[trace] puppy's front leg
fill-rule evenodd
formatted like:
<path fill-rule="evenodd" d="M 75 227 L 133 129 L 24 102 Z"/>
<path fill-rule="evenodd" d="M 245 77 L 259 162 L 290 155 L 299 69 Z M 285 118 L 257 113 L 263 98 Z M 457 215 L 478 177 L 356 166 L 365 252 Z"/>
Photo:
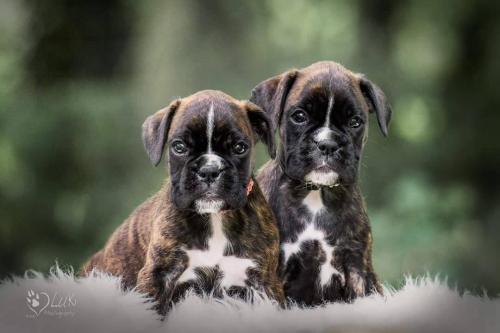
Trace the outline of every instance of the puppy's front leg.
<path fill-rule="evenodd" d="M 348 300 L 351 300 L 355 298 L 367 295 L 367 286 L 366 273 L 360 269 L 352 267 L 352 268 L 348 269 L 347 272 L 346 291 Z"/>
<path fill-rule="evenodd" d="M 370 284 L 367 278 L 366 263 L 363 255 L 364 251 L 363 249 L 356 249 L 351 247 L 343 250 L 339 260 L 344 268 L 345 276 L 345 297 L 348 302 L 358 297 L 362 297 L 370 293 L 373 287 L 371 282 Z"/>
<path fill-rule="evenodd" d="M 146 294 L 153 298 L 156 303 L 154 307 L 160 315 L 164 315 L 168 312 L 173 292 L 177 281 L 179 277 L 185 269 L 186 265 L 181 256 L 175 254 L 176 251 L 172 249 L 170 251 L 162 249 L 157 246 L 150 246 L 147 256 L 145 264 L 138 274 L 137 285 L 138 291 Z"/>

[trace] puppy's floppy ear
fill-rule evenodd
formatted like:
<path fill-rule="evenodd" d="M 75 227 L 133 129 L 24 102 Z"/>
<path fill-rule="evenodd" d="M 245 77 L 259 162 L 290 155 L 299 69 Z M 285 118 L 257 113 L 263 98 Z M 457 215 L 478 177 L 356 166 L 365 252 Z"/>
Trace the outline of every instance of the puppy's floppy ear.
<path fill-rule="evenodd" d="M 167 140 L 169 128 L 175 113 L 181 102 L 181 100 L 177 99 L 168 106 L 158 111 L 146 119 L 142 126 L 142 137 L 145 149 L 153 165 L 157 166 L 162 158 L 164 147 Z"/>
<path fill-rule="evenodd" d="M 263 108 L 273 121 L 273 129 L 276 129 L 279 125 L 281 118 L 288 94 L 295 81 L 299 71 L 294 69 L 268 79 L 258 84 L 252 91 L 250 101 Z"/>
<path fill-rule="evenodd" d="M 273 128 L 271 119 L 260 107 L 255 104 L 251 102 L 245 102 L 245 106 L 249 120 L 254 132 L 260 140 L 261 139 L 267 146 L 269 155 L 274 159 L 276 154 L 276 148 Z"/>
<path fill-rule="evenodd" d="M 380 129 L 384 136 L 388 136 L 388 129 L 392 114 L 392 111 L 386 99 L 386 97 L 382 90 L 376 85 L 362 75 L 360 75 L 359 82 L 360 88 L 369 108 L 369 112 L 371 113 L 375 112 Z"/>

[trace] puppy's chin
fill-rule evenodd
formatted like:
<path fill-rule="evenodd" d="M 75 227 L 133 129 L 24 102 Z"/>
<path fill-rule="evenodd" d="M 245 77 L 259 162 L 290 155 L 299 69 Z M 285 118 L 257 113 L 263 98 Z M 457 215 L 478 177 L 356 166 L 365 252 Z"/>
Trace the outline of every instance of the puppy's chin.
<path fill-rule="evenodd" d="M 336 185 L 339 177 L 338 173 L 335 172 L 331 170 L 323 170 L 319 169 L 321 170 L 314 170 L 310 172 L 305 176 L 305 180 L 312 183 L 316 185 L 327 186 L 332 186 Z"/>
<path fill-rule="evenodd" d="M 194 202 L 195 209 L 198 214 L 219 213 L 222 209 L 226 203 L 222 200 L 218 199 L 199 199 Z"/>

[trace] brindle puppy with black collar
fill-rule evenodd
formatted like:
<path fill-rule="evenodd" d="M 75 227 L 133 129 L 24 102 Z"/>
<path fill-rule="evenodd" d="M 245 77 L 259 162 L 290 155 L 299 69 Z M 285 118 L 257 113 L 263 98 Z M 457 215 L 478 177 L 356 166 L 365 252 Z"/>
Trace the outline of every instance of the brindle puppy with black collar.
<path fill-rule="evenodd" d="M 277 159 L 269 161 L 260 171 L 258 179 L 279 223 L 281 242 L 282 277 L 284 282 L 285 296 L 303 305 L 316 305 L 326 301 L 351 301 L 354 297 L 382 291 L 372 265 L 372 236 L 363 198 L 358 185 L 358 171 L 363 148 L 367 137 L 368 113 L 375 113 L 382 133 L 387 135 L 391 112 L 382 91 L 362 75 L 356 74 L 333 62 L 320 62 L 300 70 L 292 70 L 264 81 L 254 88 L 251 100 L 273 117 L 275 127 L 279 128 L 281 143 Z"/>
<path fill-rule="evenodd" d="M 279 250 L 278 230 L 272 212 L 257 184 L 253 182 L 254 146 L 259 137 L 268 145 L 270 154 L 275 155 L 271 121 L 261 109 L 252 103 L 237 100 L 219 91 L 203 91 L 186 98 L 177 100 L 148 118 L 143 125 L 143 138 L 146 149 L 153 164 L 157 166 L 162 157 L 165 145 L 168 151 L 170 176 L 160 191 L 136 209 L 132 214 L 113 234 L 103 249 L 94 255 L 84 268 L 84 274 L 96 269 L 123 277 L 122 283 L 125 288 L 137 287 L 139 291 L 146 293 L 158 300 L 158 311 L 165 315 L 170 304 L 180 299 L 189 288 L 199 292 L 221 295 L 224 291 L 231 295 L 249 297 L 249 286 L 263 291 L 280 302 L 284 301 L 282 286 L 277 274 Z"/>

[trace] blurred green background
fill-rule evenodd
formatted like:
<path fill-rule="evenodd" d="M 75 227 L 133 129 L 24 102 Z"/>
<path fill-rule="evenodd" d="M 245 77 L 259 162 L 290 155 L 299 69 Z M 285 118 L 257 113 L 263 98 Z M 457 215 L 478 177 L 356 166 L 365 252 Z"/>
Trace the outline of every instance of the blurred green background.
<path fill-rule="evenodd" d="M 399 286 L 405 274 L 439 273 L 461 288 L 500 293 L 499 254 L 500 234 L 500 19 L 498 1 L 286 1 L 192 1 L 68 0 L 34 1 L 2 0 L 0 4 L 0 276 L 19 274 L 30 268 L 45 271 L 55 262 L 76 267 L 102 246 L 115 227 L 139 204 L 160 187 L 166 167 L 152 168 L 145 154 L 140 137 L 141 125 L 146 116 L 169 103 L 173 98 L 209 88 L 223 90 L 243 100 L 257 82 L 292 67 L 302 67 L 319 60 L 335 60 L 367 76 L 383 88 L 393 106 L 394 118 L 389 139 L 382 138 L 373 119 L 362 169 L 362 186 L 366 197 L 374 233 L 374 265 L 383 280 Z M 261 165 L 268 157 L 261 147 L 258 160 Z"/>

